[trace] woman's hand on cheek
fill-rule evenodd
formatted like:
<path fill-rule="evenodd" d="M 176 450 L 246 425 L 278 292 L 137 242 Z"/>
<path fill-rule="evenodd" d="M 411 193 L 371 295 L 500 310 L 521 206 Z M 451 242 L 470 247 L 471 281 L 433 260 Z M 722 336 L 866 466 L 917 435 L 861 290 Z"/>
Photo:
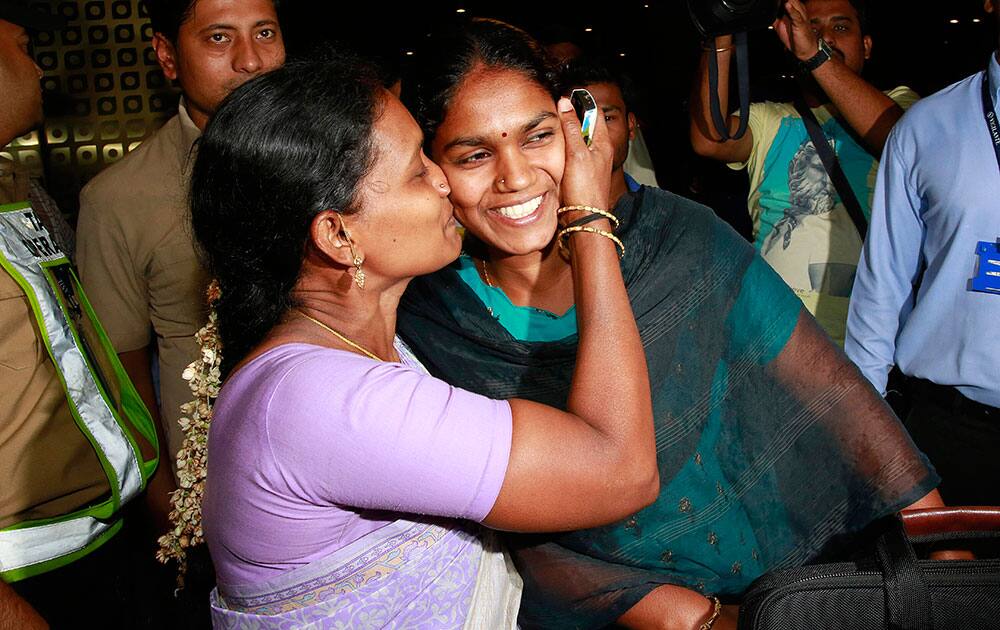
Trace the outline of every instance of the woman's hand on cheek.
<path fill-rule="evenodd" d="M 558 108 L 565 140 L 566 159 L 564 172 L 560 187 L 562 205 L 584 205 L 604 209 L 608 209 L 608 199 L 610 187 L 613 150 L 604 119 L 602 115 L 597 116 L 591 146 L 587 146 L 582 137 L 580 123 L 570 100 L 564 97 L 559 99 Z"/>

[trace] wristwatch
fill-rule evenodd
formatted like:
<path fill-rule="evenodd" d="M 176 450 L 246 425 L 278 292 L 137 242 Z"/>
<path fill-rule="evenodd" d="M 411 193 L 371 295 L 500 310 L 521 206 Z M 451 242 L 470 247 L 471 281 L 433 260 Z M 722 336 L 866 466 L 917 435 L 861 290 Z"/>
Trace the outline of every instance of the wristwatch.
<path fill-rule="evenodd" d="M 831 58 L 833 54 L 833 50 L 821 36 L 818 40 L 818 50 L 816 54 L 807 60 L 801 62 L 803 68 L 810 72 L 814 71 Z"/>

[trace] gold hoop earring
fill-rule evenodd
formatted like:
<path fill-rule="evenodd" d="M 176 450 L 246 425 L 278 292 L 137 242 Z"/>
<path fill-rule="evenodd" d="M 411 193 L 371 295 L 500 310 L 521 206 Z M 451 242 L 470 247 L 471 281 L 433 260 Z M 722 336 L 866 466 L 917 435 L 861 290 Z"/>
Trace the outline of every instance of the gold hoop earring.
<path fill-rule="evenodd" d="M 351 239 L 349 231 L 344 226 L 343 231 L 344 235 L 353 256 L 353 264 L 356 270 L 354 276 L 354 280 L 360 289 L 363 289 L 365 285 L 366 275 L 362 268 L 363 259 L 358 254 L 352 240 Z"/>

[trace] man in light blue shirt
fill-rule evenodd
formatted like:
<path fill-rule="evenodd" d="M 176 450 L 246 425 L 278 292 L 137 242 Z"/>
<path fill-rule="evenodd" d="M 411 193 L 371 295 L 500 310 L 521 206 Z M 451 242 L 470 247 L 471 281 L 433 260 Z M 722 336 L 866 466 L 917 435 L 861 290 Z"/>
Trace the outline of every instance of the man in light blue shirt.
<path fill-rule="evenodd" d="M 977 73 L 915 104 L 892 131 L 885 148 L 879 170 L 870 224 L 850 302 L 845 351 L 880 392 L 885 393 L 888 375 L 894 364 L 907 377 L 905 389 L 913 405 L 904 421 L 918 446 L 928 455 L 942 477 L 941 493 L 948 504 L 1000 504 L 1000 350 L 1000 276 L 987 274 L 994 264 L 1000 271 L 1000 255 L 996 254 L 1000 233 L 1000 153 L 996 152 L 986 116 L 1000 103 L 1000 66 L 995 55 L 991 55 L 987 72 Z M 985 0 L 986 9 L 1000 22 L 1000 0 Z M 988 106 L 984 104 L 983 77 L 988 76 Z"/>

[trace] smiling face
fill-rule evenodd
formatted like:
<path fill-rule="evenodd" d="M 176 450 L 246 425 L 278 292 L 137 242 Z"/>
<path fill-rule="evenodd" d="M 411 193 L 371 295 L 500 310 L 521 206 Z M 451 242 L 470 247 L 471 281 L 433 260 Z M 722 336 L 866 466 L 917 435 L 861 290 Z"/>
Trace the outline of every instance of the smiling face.
<path fill-rule="evenodd" d="M 386 91 L 384 110 L 374 125 L 373 138 L 376 161 L 370 172 L 359 184 L 361 212 L 345 217 L 344 222 L 357 241 L 366 271 L 391 280 L 410 278 L 436 271 L 457 258 L 461 248 L 461 241 L 448 196 L 450 189 L 440 168 L 423 154 L 423 135 L 415 120 L 397 98 Z"/>
<path fill-rule="evenodd" d="M 838 57 L 855 73 L 860 74 L 866 61 L 870 58 L 872 45 L 871 37 L 863 34 L 858 13 L 849 0 L 808 0 L 806 7 L 813 30 L 828 43 Z"/>
<path fill-rule="evenodd" d="M 196 0 L 190 15 L 181 25 L 175 42 L 171 42 L 160 34 L 155 35 L 153 43 L 160 64 L 167 78 L 178 81 L 184 94 L 188 111 L 194 123 L 202 129 L 210 116 L 228 94 L 251 78 L 280 66 L 284 62 L 285 52 L 277 17 L 272 0 Z"/>
<path fill-rule="evenodd" d="M 546 89 L 519 72 L 478 66 L 471 71 L 458 85 L 432 143 L 432 157 L 441 166 L 452 188 L 451 200 L 459 219 L 466 228 L 493 249 L 505 254 L 520 255 L 542 250 L 552 241 L 557 224 L 556 211 L 559 206 L 559 186 L 565 163 L 564 142 L 554 100 Z"/>

